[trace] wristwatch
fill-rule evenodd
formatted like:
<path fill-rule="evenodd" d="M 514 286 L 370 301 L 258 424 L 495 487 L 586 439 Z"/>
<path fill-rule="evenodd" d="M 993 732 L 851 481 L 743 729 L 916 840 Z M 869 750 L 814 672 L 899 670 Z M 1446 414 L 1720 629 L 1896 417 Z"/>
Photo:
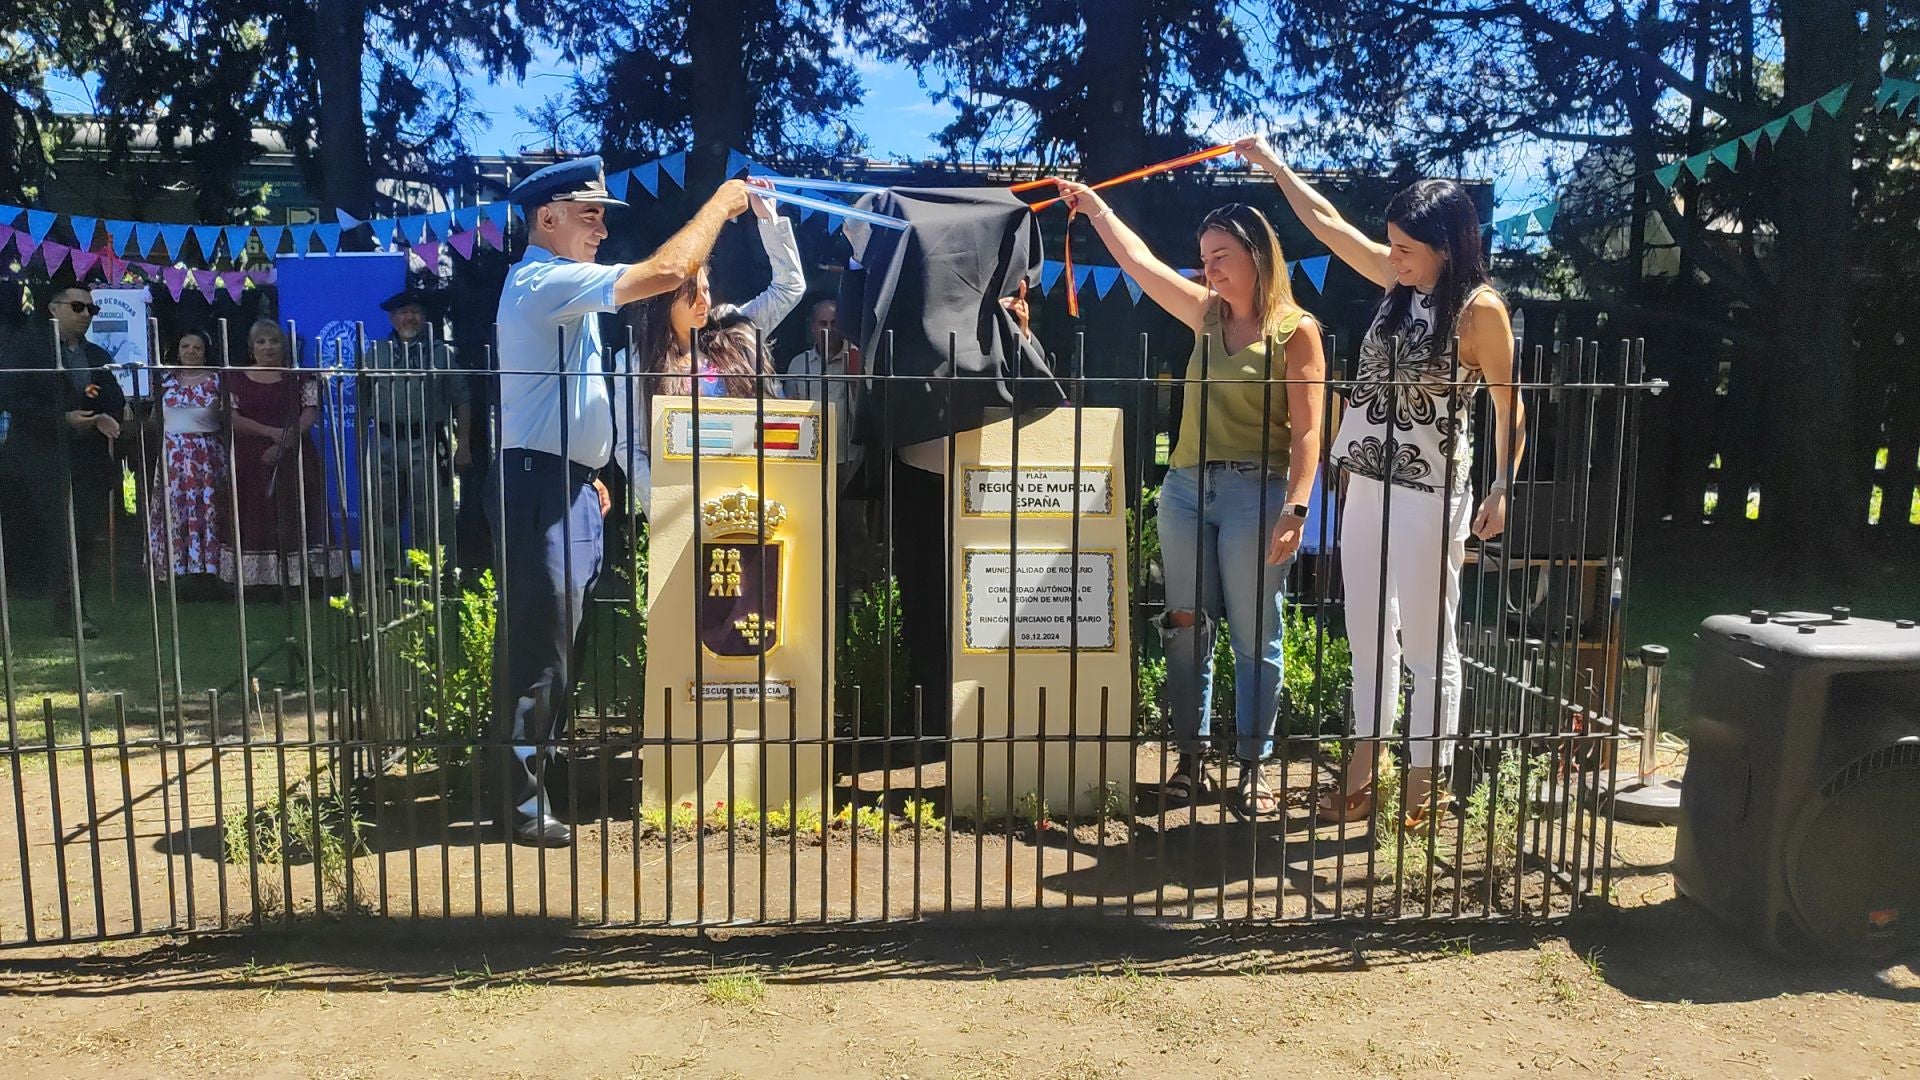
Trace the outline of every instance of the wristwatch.
<path fill-rule="evenodd" d="M 1282 512 L 1284 516 L 1293 516 L 1303 520 L 1309 515 L 1309 508 L 1306 504 L 1296 503 L 1285 505 Z"/>

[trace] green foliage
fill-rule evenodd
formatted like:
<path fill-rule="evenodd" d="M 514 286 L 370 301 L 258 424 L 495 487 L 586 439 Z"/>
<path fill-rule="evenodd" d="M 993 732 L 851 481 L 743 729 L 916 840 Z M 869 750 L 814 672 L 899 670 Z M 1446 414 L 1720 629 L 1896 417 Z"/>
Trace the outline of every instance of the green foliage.
<path fill-rule="evenodd" d="M 1517 748 L 1503 754 L 1496 768 L 1476 784 L 1467 801 L 1464 829 L 1469 844 L 1487 845 L 1486 834 L 1490 823 L 1493 831 L 1488 853 L 1490 866 L 1498 873 L 1511 866 L 1517 851 L 1520 810 L 1524 796 L 1522 780 L 1525 753 Z"/>
<path fill-rule="evenodd" d="M 1351 647 L 1347 638 L 1335 635 L 1298 606 L 1286 610 L 1283 643 L 1284 710 L 1289 717 L 1288 733 L 1299 735 L 1317 735 L 1328 723 L 1342 720 L 1353 680 Z"/>
<path fill-rule="evenodd" d="M 889 732 L 891 716 L 908 716 L 912 701 L 911 682 L 905 647 L 901 643 L 902 607 L 897 584 L 890 578 L 875 583 L 853 599 L 836 658 L 836 693 L 841 709 L 852 709 L 854 687 L 859 687 L 859 716 L 853 721 L 859 735 L 883 735 Z M 892 702 L 886 699 L 889 657 L 891 661 Z"/>
<path fill-rule="evenodd" d="M 1136 695 L 1139 706 L 1138 734 L 1143 738 L 1152 739 L 1165 738 L 1169 732 L 1165 713 L 1163 693 L 1167 675 L 1166 660 L 1161 654 L 1139 659 L 1136 668 Z"/>
<path fill-rule="evenodd" d="M 473 588 L 444 594 L 437 606 L 430 581 L 434 562 L 426 552 L 415 549 L 406 553 L 409 568 L 415 576 L 399 578 L 400 617 L 386 639 L 403 662 L 418 676 L 422 739 L 413 750 L 416 765 L 444 764 L 457 769 L 470 765 L 492 709 L 492 670 L 497 618 L 497 594 L 491 570 L 483 571 Z"/>
<path fill-rule="evenodd" d="M 366 852 L 363 834 L 366 827 L 342 789 L 332 782 L 323 785 L 318 774 L 289 785 L 284 799 L 278 794 L 269 795 L 258 807 L 229 809 L 221 818 L 223 861 L 236 865 L 319 864 L 323 886 L 330 897 L 343 896 L 352 857 Z"/>

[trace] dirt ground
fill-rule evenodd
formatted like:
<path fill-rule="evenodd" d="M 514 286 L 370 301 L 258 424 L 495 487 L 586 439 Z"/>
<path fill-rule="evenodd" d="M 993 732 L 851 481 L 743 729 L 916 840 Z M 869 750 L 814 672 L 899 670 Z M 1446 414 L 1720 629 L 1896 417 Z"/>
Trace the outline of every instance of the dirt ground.
<path fill-rule="evenodd" d="M 1893 966 L 1785 964 L 1732 939 L 1671 890 L 1671 831 L 1620 827 L 1618 909 L 1590 907 L 1570 919 L 1540 926 L 1424 925 L 1375 929 L 1185 927 L 1078 914 L 945 915 L 893 926 L 836 930 L 595 932 L 537 919 L 368 920 L 65 949 L 0 951 L 0 1022 L 10 1077 L 873 1076 L 891 1077 L 1370 1076 L 1900 1077 L 1920 1075 L 1920 959 Z"/>

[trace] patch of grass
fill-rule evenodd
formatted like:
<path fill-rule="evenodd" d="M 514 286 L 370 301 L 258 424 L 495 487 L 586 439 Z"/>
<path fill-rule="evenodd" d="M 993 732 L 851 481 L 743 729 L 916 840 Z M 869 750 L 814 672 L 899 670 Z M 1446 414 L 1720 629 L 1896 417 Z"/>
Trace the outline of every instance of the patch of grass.
<path fill-rule="evenodd" d="M 702 979 L 702 986 L 706 1002 L 725 1007 L 749 1007 L 760 1003 L 766 998 L 766 987 L 763 979 L 756 971 L 744 967 L 715 972 Z"/>
<path fill-rule="evenodd" d="M 1156 983 L 1158 977 L 1143 974 L 1132 958 L 1123 958 L 1117 970 L 1111 970 L 1099 965 L 1082 979 L 1095 1006 L 1105 1011 L 1116 1011 L 1132 1003 Z"/>
<path fill-rule="evenodd" d="M 456 969 L 452 972 L 448 992 L 454 1000 L 490 1006 L 530 997 L 538 987 L 520 975 L 501 976 L 493 972 L 483 957 L 483 967 L 478 971 Z"/>
<path fill-rule="evenodd" d="M 1551 999 L 1561 1004 L 1571 1004 L 1579 1000 L 1580 995 L 1579 986 L 1564 972 L 1560 957 L 1544 944 L 1535 953 L 1534 978 L 1545 990 Z"/>

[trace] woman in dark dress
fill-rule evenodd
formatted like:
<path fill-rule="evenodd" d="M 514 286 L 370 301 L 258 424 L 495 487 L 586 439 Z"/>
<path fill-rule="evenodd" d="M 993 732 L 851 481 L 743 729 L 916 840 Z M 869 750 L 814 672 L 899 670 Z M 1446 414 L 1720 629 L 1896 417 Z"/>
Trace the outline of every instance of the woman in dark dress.
<path fill-rule="evenodd" d="M 286 338 L 277 324 L 262 319 L 249 331 L 250 366 L 233 370 L 227 384 L 233 435 L 232 477 L 237 505 L 233 533 L 221 558 L 221 579 L 249 585 L 296 584 L 301 573 L 330 577 L 338 576 L 344 563 L 342 552 L 325 544 L 327 525 L 324 478 L 309 432 L 319 418 L 318 385 L 312 377 L 290 370 Z"/>

